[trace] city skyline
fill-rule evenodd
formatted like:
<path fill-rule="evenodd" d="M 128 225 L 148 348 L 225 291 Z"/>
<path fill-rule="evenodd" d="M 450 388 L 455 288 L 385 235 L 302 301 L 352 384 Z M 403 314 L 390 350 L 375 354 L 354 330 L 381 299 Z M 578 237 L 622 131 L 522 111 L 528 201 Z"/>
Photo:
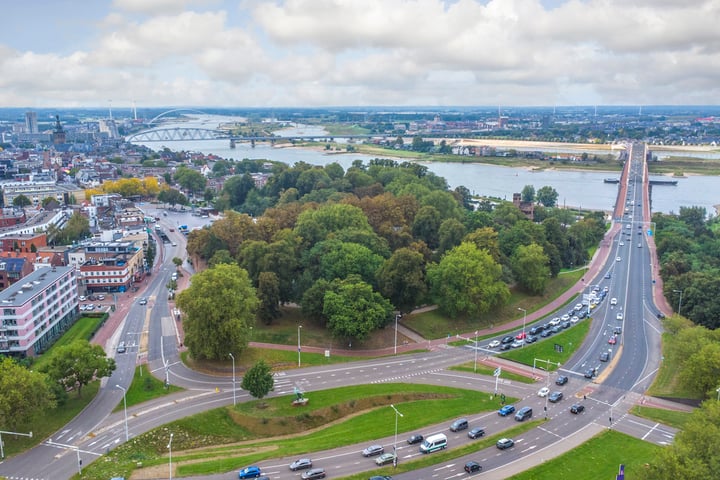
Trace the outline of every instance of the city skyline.
<path fill-rule="evenodd" d="M 715 26 L 720 16 L 720 6 L 710 1 L 677 2 L 666 0 L 492 0 L 488 1 L 390 0 L 292 0 L 273 2 L 254 0 L 111 0 L 95 2 L 61 0 L 38 6 L 31 2 L 14 2 L 3 7 L 3 31 L 0 35 L 0 107 L 40 108 L 47 107 L 153 107 L 170 105 L 266 107 L 510 105 L 713 105 L 718 92 Z"/>

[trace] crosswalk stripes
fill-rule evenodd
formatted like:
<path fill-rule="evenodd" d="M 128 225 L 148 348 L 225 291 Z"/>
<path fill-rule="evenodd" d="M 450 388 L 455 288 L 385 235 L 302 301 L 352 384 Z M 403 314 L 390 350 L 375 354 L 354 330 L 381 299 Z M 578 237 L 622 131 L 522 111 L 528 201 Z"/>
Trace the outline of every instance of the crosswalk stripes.
<path fill-rule="evenodd" d="M 422 376 L 436 373 L 444 370 L 444 368 L 436 368 L 438 369 L 424 370 L 426 371 L 415 372 L 410 374 L 391 377 L 375 380 L 368 383 L 372 384 L 376 384 L 392 382 L 400 381 L 400 380 L 408 378 Z"/>

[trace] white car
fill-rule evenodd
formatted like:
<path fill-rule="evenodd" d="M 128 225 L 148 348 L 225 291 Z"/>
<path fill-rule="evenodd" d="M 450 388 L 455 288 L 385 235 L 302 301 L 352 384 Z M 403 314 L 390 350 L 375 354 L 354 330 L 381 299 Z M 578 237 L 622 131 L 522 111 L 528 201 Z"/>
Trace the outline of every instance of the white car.
<path fill-rule="evenodd" d="M 550 390 L 548 387 L 543 387 L 537 392 L 538 397 L 545 397 L 549 394 Z"/>
<path fill-rule="evenodd" d="M 621 261 L 621 257 L 617 256 L 619 257 L 616 257 L 616 261 L 619 262 Z"/>
<path fill-rule="evenodd" d="M 616 319 L 619 320 L 623 320 L 624 316 L 623 318 L 623 314 L 622 312 L 618 312 L 616 316 Z"/>
<path fill-rule="evenodd" d="M 620 247 L 621 246 L 624 246 L 624 242 L 620 241 L 622 242 L 619 242 Z"/>
<path fill-rule="evenodd" d="M 617 305 L 617 298 L 613 298 L 615 297 L 611 298 L 610 303 L 612 305 Z"/>
<path fill-rule="evenodd" d="M 493 340 L 495 341 L 491 341 L 488 345 L 488 348 L 495 348 L 501 345 L 501 342 L 498 340 Z"/>
<path fill-rule="evenodd" d="M 579 322 L 579 317 L 577 316 L 573 316 L 572 318 L 571 316 L 570 322 L 573 324 L 575 324 Z"/>
<path fill-rule="evenodd" d="M 84 296 L 79 296 L 79 301 L 86 301 L 86 297 Z"/>

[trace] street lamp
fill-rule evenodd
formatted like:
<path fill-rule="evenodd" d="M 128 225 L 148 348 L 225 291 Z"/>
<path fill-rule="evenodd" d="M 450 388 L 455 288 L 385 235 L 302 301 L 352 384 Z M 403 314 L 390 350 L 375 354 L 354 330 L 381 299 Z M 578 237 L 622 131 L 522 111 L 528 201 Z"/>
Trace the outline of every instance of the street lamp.
<path fill-rule="evenodd" d="M 231 357 L 232 361 L 232 373 L 233 395 L 233 404 L 235 407 L 236 403 L 236 385 L 235 364 L 235 359 L 233 353 L 227 354 Z"/>
<path fill-rule="evenodd" d="M 400 316 L 401 315 L 397 314 L 395 316 L 395 323 L 394 342 L 394 355 L 397 355 L 397 342 L 398 324 L 398 320 Z"/>
<path fill-rule="evenodd" d="M 125 417 L 125 430 L 126 442 L 129 441 L 128 424 L 127 416 L 126 397 L 127 390 L 123 387 L 117 384 L 115 386 L 123 391 L 124 415 Z"/>
<path fill-rule="evenodd" d="M 678 316 L 682 315 L 681 314 L 682 299 L 684 290 L 680 290 L 674 289 L 673 291 L 674 293 L 678 293 L 680 294 L 679 298 L 678 311 Z"/>
<path fill-rule="evenodd" d="M 522 348 L 525 344 L 525 336 L 526 320 L 526 316 L 527 310 L 523 308 L 518 307 L 518 310 L 523 311 L 524 315 L 523 316 L 523 331 L 522 329 L 523 334 L 522 336 L 523 338 Z"/>
<path fill-rule="evenodd" d="M 171 433 L 170 436 L 169 442 L 167 446 L 169 450 L 169 480 L 172 480 L 172 445 L 173 433 Z"/>
<path fill-rule="evenodd" d="M 298 367 L 302 366 L 301 365 L 301 348 L 300 337 L 300 333 L 302 326 L 303 325 L 298 325 L 298 331 L 297 329 L 298 335 Z"/>
<path fill-rule="evenodd" d="M 474 347 L 475 352 L 474 363 L 474 373 L 478 372 L 477 371 L 477 360 L 478 346 L 477 342 L 478 332 L 476 329 L 475 334 L 475 343 Z"/>
<path fill-rule="evenodd" d="M 399 412 L 394 406 L 392 403 L 390 406 L 394 411 L 396 415 L 395 416 L 395 434 L 394 447 L 394 451 L 396 448 L 397 442 L 398 422 L 398 417 L 403 417 L 404 415 Z"/>
<path fill-rule="evenodd" d="M 720 388 L 716 389 L 716 390 L 718 394 L 718 402 L 720 402 Z"/>

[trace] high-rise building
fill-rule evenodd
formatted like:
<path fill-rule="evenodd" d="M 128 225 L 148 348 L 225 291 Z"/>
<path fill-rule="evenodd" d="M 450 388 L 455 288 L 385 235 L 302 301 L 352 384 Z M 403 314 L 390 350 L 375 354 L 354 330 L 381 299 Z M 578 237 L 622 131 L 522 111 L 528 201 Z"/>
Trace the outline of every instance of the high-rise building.
<path fill-rule="evenodd" d="M 27 111 L 25 114 L 25 119 L 26 133 L 35 134 L 39 133 L 37 118 L 37 112 L 31 111 Z"/>

